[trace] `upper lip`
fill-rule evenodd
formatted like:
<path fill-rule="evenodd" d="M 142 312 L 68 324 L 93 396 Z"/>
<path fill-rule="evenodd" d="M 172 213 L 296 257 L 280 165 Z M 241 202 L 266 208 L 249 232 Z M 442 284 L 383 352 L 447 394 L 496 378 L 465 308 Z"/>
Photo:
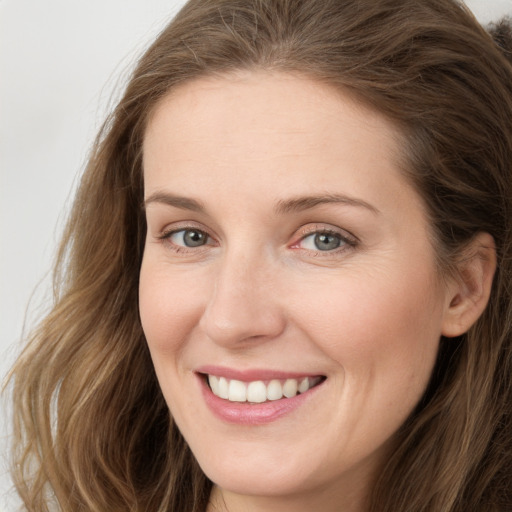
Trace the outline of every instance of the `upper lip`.
<path fill-rule="evenodd" d="M 197 368 L 195 371 L 201 374 L 213 375 L 219 377 L 223 377 L 232 380 L 238 380 L 244 382 L 248 382 L 261 380 L 265 381 L 275 379 L 281 380 L 290 379 L 299 379 L 307 377 L 318 377 L 323 375 L 321 373 L 285 371 L 268 369 L 245 369 L 243 370 L 213 365 L 206 365 Z"/>

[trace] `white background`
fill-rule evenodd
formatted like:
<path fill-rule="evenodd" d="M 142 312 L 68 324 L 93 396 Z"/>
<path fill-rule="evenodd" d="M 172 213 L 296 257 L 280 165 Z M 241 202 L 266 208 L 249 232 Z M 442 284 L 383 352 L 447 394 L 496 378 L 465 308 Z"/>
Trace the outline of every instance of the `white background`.
<path fill-rule="evenodd" d="M 185 1 L 177 0 L 0 0 L 0 383 L 5 376 L 19 349 L 25 317 L 27 327 L 33 324 L 51 301 L 49 272 L 56 245 L 72 198 L 72 190 L 84 165 L 88 150 L 112 100 L 118 97 L 124 78 L 139 54 Z M 8 444 L 8 409 L 5 396 L 0 404 L 0 511 L 10 512 L 15 510 L 15 499 L 12 492 L 4 458 Z M 512 0 L 468 0 L 467 4 L 484 23 L 512 13 Z"/>

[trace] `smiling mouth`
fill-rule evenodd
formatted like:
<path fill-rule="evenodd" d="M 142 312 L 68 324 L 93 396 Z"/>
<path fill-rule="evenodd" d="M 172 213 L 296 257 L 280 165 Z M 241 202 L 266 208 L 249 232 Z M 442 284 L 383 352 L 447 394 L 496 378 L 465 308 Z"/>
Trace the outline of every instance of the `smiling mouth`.
<path fill-rule="evenodd" d="M 247 382 L 208 374 L 205 378 L 213 394 L 218 397 L 231 402 L 248 403 L 263 403 L 269 401 L 273 401 L 295 397 L 296 395 L 305 393 L 312 388 L 322 383 L 327 378 L 323 376 L 305 377 L 298 379 L 290 378 L 281 380 L 277 379 L 273 379 L 268 381 L 259 380 Z"/>

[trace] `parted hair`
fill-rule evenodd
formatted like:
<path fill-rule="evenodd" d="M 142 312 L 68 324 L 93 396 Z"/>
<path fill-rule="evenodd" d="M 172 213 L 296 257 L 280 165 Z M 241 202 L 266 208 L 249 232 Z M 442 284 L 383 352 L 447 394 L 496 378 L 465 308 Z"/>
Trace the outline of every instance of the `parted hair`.
<path fill-rule="evenodd" d="M 146 229 L 143 208 L 142 144 L 148 119 L 158 102 L 176 86 L 196 78 L 247 70 L 265 70 L 303 75 L 349 92 L 396 124 L 401 134 L 402 170 L 424 200 L 431 225 L 440 272 L 455 272 L 464 247 L 480 232 L 490 232 L 496 244 L 497 268 L 487 309 L 467 333 L 457 338 L 441 339 L 438 359 L 425 396 L 396 435 L 396 449 L 389 457 L 371 494 L 371 512 L 503 512 L 512 510 L 512 53 L 510 22 L 505 20 L 485 31 L 461 2 L 450 0 L 190 0 L 139 59 L 122 98 L 105 123 L 92 148 L 60 246 L 54 274 L 54 303 L 50 312 L 33 331 L 11 377 L 14 405 L 13 479 L 28 511 L 163 512 L 205 512 L 212 484 L 203 473 L 175 425 L 159 388 L 140 322 L 138 310 L 138 280 Z"/>

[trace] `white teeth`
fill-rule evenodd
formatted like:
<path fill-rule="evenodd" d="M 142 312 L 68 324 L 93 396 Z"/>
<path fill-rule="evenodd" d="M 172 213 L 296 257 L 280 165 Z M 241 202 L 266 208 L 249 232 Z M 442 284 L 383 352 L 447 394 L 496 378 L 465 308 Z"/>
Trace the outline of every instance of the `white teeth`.
<path fill-rule="evenodd" d="M 228 397 L 229 401 L 242 402 L 247 401 L 247 389 L 246 385 L 242 382 L 237 380 L 231 380 L 229 383 L 229 395 Z"/>
<path fill-rule="evenodd" d="M 309 380 L 306 376 L 300 383 L 298 387 L 298 391 L 299 393 L 303 393 L 309 389 Z"/>
<path fill-rule="evenodd" d="M 267 401 L 267 390 L 265 384 L 261 381 L 255 381 L 250 383 L 247 387 L 247 401 L 255 403 L 261 403 Z"/>
<path fill-rule="evenodd" d="M 287 379 L 283 381 L 275 379 L 271 380 L 267 385 L 261 380 L 246 383 L 238 380 L 229 380 L 224 377 L 219 377 L 212 375 L 208 375 L 208 381 L 213 394 L 221 398 L 234 402 L 239 402 L 262 403 L 268 400 L 278 400 L 284 398 L 291 398 L 295 396 L 299 393 L 304 393 L 321 381 L 320 377 L 310 378 L 306 377 L 300 380 L 294 379 Z"/>
<path fill-rule="evenodd" d="M 229 384 L 226 378 L 220 376 L 219 381 L 219 393 L 217 396 L 224 399 L 228 399 L 229 395 Z"/>
<path fill-rule="evenodd" d="M 268 400 L 278 400 L 282 398 L 283 396 L 283 391 L 282 386 L 279 380 L 271 380 L 267 387 L 267 396 Z"/>
<path fill-rule="evenodd" d="M 297 395 L 297 392 L 298 384 L 296 379 L 287 379 L 283 387 L 283 395 L 288 398 L 289 398 L 293 397 Z"/>
<path fill-rule="evenodd" d="M 208 380 L 210 387 L 215 395 L 219 396 L 219 378 L 215 376 L 211 375 L 208 375 Z"/>

